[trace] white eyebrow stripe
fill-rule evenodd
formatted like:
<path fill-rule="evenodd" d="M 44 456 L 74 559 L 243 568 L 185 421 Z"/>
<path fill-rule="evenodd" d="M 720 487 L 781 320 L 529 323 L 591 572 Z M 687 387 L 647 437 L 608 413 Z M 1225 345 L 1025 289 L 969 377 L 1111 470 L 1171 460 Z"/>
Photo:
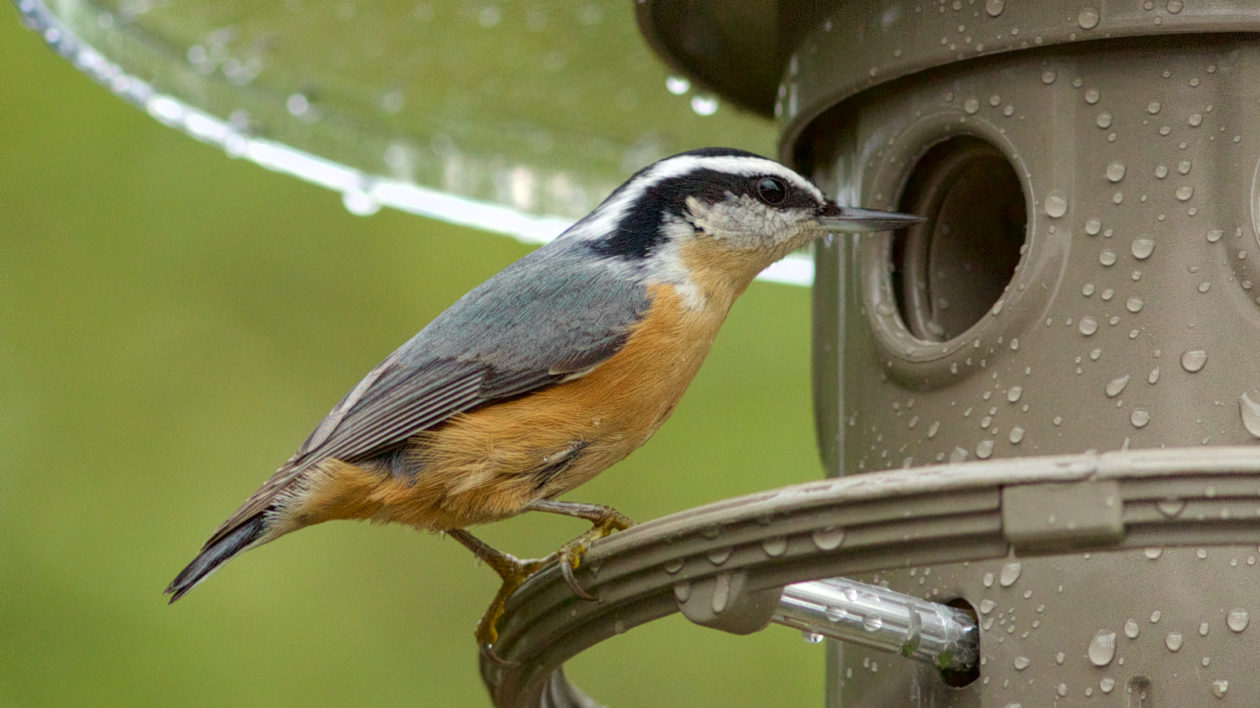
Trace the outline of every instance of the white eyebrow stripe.
<path fill-rule="evenodd" d="M 610 233 L 621 223 L 629 207 L 641 199 L 648 189 L 665 181 L 701 170 L 709 170 L 750 177 L 764 175 L 774 175 L 782 178 L 797 188 L 804 190 L 822 201 L 825 197 L 817 187 L 794 171 L 770 159 L 753 156 L 729 155 L 699 155 L 683 154 L 657 162 L 625 185 L 614 199 L 601 205 L 597 210 L 570 229 L 566 236 L 582 240 L 598 239 Z"/>

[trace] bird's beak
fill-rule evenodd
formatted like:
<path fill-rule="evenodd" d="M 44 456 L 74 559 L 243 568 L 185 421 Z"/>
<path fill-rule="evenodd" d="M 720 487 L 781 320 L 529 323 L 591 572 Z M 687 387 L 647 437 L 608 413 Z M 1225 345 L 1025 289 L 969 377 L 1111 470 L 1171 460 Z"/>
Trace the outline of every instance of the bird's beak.
<path fill-rule="evenodd" d="M 829 203 L 818 211 L 817 223 L 820 230 L 833 233 L 858 233 L 896 230 L 924 222 L 924 218 L 907 214 L 839 206 Z"/>

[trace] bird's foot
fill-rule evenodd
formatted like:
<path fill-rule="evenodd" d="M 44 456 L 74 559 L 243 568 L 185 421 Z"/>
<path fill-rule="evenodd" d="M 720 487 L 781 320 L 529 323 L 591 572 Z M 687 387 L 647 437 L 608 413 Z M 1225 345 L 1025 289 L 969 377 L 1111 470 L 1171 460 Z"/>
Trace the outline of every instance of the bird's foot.
<path fill-rule="evenodd" d="M 496 550 L 462 529 L 450 529 L 446 533 L 468 548 L 483 562 L 498 574 L 503 582 L 491 603 L 477 625 L 475 637 L 484 654 L 499 664 L 510 664 L 493 653 L 493 646 L 498 640 L 497 623 L 504 614 L 508 598 L 530 577 L 556 558 L 555 554 L 544 558 L 530 559 L 519 559 L 514 556 Z"/>
<path fill-rule="evenodd" d="M 557 552 L 563 578 L 576 596 L 584 600 L 593 601 L 599 599 L 580 585 L 573 572 L 580 566 L 583 555 L 594 541 L 607 537 L 614 532 L 628 528 L 633 524 L 629 518 L 610 507 L 601 507 L 604 513 L 600 516 L 591 520 L 593 524 L 589 530 L 563 545 Z"/>

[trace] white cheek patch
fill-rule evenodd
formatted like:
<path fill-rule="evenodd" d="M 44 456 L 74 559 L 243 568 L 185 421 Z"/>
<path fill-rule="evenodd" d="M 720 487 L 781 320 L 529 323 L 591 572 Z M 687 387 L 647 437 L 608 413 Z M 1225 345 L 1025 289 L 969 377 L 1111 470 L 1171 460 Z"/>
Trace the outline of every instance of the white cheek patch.
<path fill-rule="evenodd" d="M 732 248 L 744 249 L 775 248 L 784 243 L 795 240 L 804 223 L 814 220 L 812 209 L 797 209 L 789 210 L 777 209 L 747 196 L 741 196 L 713 204 L 705 204 L 697 199 L 687 199 L 687 205 L 692 223 L 713 237 L 722 241 Z"/>
<path fill-rule="evenodd" d="M 692 224 L 680 219 L 664 221 L 661 228 L 667 232 L 668 238 L 660 244 L 651 257 L 644 265 L 645 272 L 653 282 L 662 282 L 672 284 L 683 301 L 683 305 L 689 309 L 702 309 L 706 303 L 706 298 L 700 289 L 691 278 L 690 270 L 684 262 L 682 256 L 683 244 L 696 237 Z"/>

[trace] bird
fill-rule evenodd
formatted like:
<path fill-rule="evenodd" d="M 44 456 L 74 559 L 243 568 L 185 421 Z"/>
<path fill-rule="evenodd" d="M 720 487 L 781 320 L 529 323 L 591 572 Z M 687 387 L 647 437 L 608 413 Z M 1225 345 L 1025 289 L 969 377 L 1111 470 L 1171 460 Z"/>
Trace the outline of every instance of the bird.
<path fill-rule="evenodd" d="M 838 206 L 807 178 L 774 160 L 733 148 L 700 148 L 664 158 L 636 172 L 586 217 L 464 295 L 374 368 L 333 408 L 289 459 L 221 525 L 165 590 L 172 604 L 234 556 L 307 526 L 340 518 L 399 523 L 454 538 L 500 575 L 503 584 L 474 632 L 480 647 L 492 647 L 507 599 L 525 579 L 555 559 L 577 595 L 594 600 L 574 579 L 573 570 L 591 543 L 631 523 L 613 507 L 558 499 L 641 447 L 669 417 L 701 365 L 733 302 L 765 267 L 814 240 L 833 233 L 895 230 L 922 220 L 905 214 Z M 466 529 L 529 511 L 568 515 L 589 521 L 592 527 L 546 558 L 523 560 L 490 547 Z"/>

